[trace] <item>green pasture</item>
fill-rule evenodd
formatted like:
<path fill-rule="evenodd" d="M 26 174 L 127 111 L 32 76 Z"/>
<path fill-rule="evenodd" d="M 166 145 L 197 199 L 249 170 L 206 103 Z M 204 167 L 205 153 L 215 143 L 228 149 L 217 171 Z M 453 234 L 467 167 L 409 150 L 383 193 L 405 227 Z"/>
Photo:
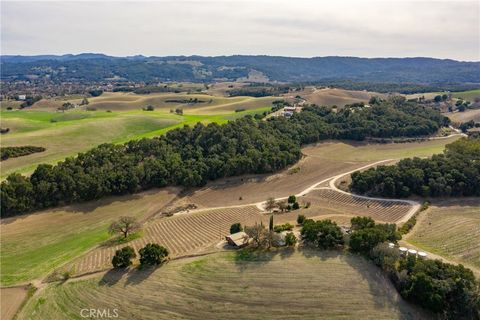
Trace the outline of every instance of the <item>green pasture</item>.
<path fill-rule="evenodd" d="M 261 113 L 270 109 L 270 107 L 265 106 L 260 108 L 238 112 L 232 112 L 220 115 L 210 114 L 190 114 L 178 115 L 167 112 L 138 110 L 117 112 L 72 110 L 66 112 L 17 110 L 11 111 L 1 111 L 1 128 L 11 128 L 9 133 L 2 135 L 1 140 L 2 146 L 16 146 L 31 145 L 44 147 L 47 151 L 22 157 L 10 159 L 2 162 L 1 179 L 14 172 L 28 174 L 32 173 L 38 164 L 45 163 L 54 164 L 66 158 L 88 150 L 102 143 L 123 143 L 133 139 L 148 138 L 164 134 L 168 131 L 186 125 L 193 125 L 198 122 L 207 123 L 215 122 L 221 124 L 249 114 Z"/>

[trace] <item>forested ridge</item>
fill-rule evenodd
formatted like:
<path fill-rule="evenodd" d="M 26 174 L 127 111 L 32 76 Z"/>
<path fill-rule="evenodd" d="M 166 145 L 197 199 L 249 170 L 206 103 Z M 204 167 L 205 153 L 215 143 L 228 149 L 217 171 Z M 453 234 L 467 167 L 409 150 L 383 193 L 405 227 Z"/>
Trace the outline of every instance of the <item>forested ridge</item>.
<path fill-rule="evenodd" d="M 407 197 L 413 194 L 425 197 L 456 196 L 480 196 L 480 138 L 463 138 L 446 146 L 444 153 L 433 156 L 429 159 L 414 158 L 401 160 L 398 164 L 391 166 L 381 166 L 369 169 L 363 172 L 353 172 L 352 177 L 351 189 L 362 194 L 376 195 L 388 197 Z"/>
<path fill-rule="evenodd" d="M 129 142 L 122 145 L 104 144 L 54 165 L 40 164 L 30 177 L 12 173 L 1 185 L 1 216 L 11 216 L 37 209 L 101 198 L 108 195 L 122 195 L 152 188 L 173 185 L 189 187 L 204 185 L 208 180 L 250 173 L 268 173 L 282 169 L 298 161 L 301 156 L 300 145 L 326 139 L 349 139 L 362 140 L 368 137 L 389 137 L 426 135 L 434 133 L 443 125 L 448 124 L 448 120 L 435 111 L 397 97 L 368 107 L 358 104 L 338 110 L 327 107 L 308 106 L 289 119 L 277 117 L 264 121 L 249 116 L 221 125 L 213 123 L 206 125 L 199 123 L 192 127 L 187 126 L 173 130 L 160 137 Z"/>
<path fill-rule="evenodd" d="M 125 57 L 115 57 L 98 54 L 80 54 L 59 56 L 46 55 L 40 56 L 1 56 L 1 77 L 6 80 L 29 80 L 32 75 L 55 82 L 70 81 L 80 82 L 85 81 L 102 81 L 116 77 L 129 81 L 155 82 L 160 81 L 213 81 L 217 79 L 235 80 L 242 77 L 247 77 L 252 69 L 260 72 L 271 80 L 278 81 L 322 81 L 351 80 L 357 82 L 427 84 L 450 84 L 480 83 L 480 63 L 428 58 L 365 58 L 332 56 L 328 57 L 298 58 L 291 57 L 238 55 L 209 57 L 191 56 L 147 57 L 143 56 Z"/>

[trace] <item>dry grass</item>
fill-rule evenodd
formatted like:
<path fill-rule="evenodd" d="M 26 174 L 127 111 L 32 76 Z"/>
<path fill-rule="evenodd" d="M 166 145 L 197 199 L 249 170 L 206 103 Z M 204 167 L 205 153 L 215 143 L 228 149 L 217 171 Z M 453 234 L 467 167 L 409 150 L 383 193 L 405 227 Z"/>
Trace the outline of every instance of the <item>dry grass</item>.
<path fill-rule="evenodd" d="M 360 142 L 346 142 L 330 141 L 308 146 L 302 149 L 303 153 L 321 160 L 337 161 L 346 162 L 371 162 L 386 159 L 399 159 L 409 157 L 426 157 L 443 152 L 445 145 L 456 141 L 460 137 L 451 137 L 453 138 L 404 143 L 397 143 L 379 144 Z"/>
<path fill-rule="evenodd" d="M 0 304 L 0 318 L 3 320 L 9 320 L 13 319 L 18 310 L 27 296 L 27 292 L 26 288 L 22 287 L 14 287 L 10 288 L 0 288 L 0 297 L 1 295 Z"/>
<path fill-rule="evenodd" d="M 80 309 L 86 308 L 118 310 L 119 319 L 226 319 L 233 317 L 246 319 L 429 319 L 428 315 L 402 300 L 391 284 L 375 266 L 361 257 L 331 252 L 285 250 L 267 253 L 254 254 L 222 253 L 199 258 L 184 259 L 171 262 L 155 270 L 133 271 L 126 273 L 113 271 L 87 280 L 68 282 L 62 285 L 53 284 L 29 301 L 17 319 L 80 319 Z"/>
<path fill-rule="evenodd" d="M 421 214 L 416 226 L 413 230 L 407 237 L 407 241 L 422 249 L 426 250 L 445 257 L 459 263 L 472 266 L 478 269 L 480 268 L 480 199 L 471 198 L 469 199 L 437 201 L 425 212 Z"/>
<path fill-rule="evenodd" d="M 116 92 L 114 93 L 105 93 L 99 97 L 91 98 L 88 106 L 101 110 L 123 111 L 134 110 L 138 110 L 149 105 L 154 106 L 156 110 L 164 111 L 168 112 L 169 110 L 179 108 L 183 109 L 184 114 L 225 114 L 233 112 L 240 108 L 248 110 L 257 109 L 263 107 L 270 106 L 272 101 L 279 98 L 269 97 L 256 98 L 252 97 L 231 97 L 215 96 L 207 94 L 168 93 L 137 94 Z M 197 99 L 203 103 L 193 103 L 169 102 L 175 100 L 189 100 L 192 99 Z"/>
<path fill-rule="evenodd" d="M 240 205 L 247 203 L 251 203 L 263 201 L 270 197 L 278 198 L 296 194 L 316 183 L 330 177 L 362 166 L 364 162 L 354 163 L 336 162 L 325 160 L 320 160 L 307 154 L 308 156 L 292 167 L 275 174 L 265 175 L 251 175 L 247 176 L 226 178 L 211 182 L 201 189 L 195 190 L 180 200 L 186 203 L 194 203 L 201 207 Z"/>
<path fill-rule="evenodd" d="M 471 120 L 472 120 L 476 122 L 480 122 L 480 109 L 468 109 L 464 112 L 462 112 L 448 113 L 447 115 L 452 121 L 458 123 L 467 122 Z"/>
<path fill-rule="evenodd" d="M 178 189 L 162 189 L 161 191 L 153 190 L 139 194 L 120 197 L 112 197 L 83 204 L 70 206 L 2 220 L 0 227 L 1 235 L 1 284 L 6 285 L 27 281 L 44 276 L 54 268 L 71 259 L 80 255 L 100 242 L 109 238 L 107 228 L 110 222 L 123 215 L 134 216 L 140 219 L 144 219 L 160 210 L 177 195 Z"/>
<path fill-rule="evenodd" d="M 340 89 L 324 88 L 326 89 L 316 89 L 312 87 L 308 87 L 303 90 L 295 93 L 294 95 L 298 95 L 307 100 L 307 103 L 311 104 L 315 104 L 321 106 L 331 106 L 335 105 L 340 107 L 345 105 L 354 103 L 359 102 L 368 102 L 372 96 L 376 96 L 383 97 L 383 95 L 379 93 L 363 91 L 355 91 Z"/>

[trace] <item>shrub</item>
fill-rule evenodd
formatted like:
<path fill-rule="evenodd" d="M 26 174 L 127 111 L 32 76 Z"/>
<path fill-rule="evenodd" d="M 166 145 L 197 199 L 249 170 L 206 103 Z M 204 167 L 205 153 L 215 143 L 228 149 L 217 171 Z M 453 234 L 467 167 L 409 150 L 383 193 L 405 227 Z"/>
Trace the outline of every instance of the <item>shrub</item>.
<path fill-rule="evenodd" d="M 149 265 L 157 265 L 162 264 L 165 260 L 169 253 L 166 248 L 155 243 L 149 243 L 144 247 L 139 250 L 140 258 L 140 263 L 142 266 Z"/>
<path fill-rule="evenodd" d="M 364 217 L 358 216 L 351 219 L 351 226 L 352 230 L 358 230 L 367 228 L 371 228 L 375 226 L 375 221 L 370 217 Z"/>
<path fill-rule="evenodd" d="M 148 107 L 143 108 L 144 111 L 154 111 L 155 108 L 151 105 L 146 106 Z"/>
<path fill-rule="evenodd" d="M 305 215 L 301 214 L 297 216 L 297 223 L 301 225 L 303 224 L 306 218 Z"/>
<path fill-rule="evenodd" d="M 243 228 L 241 224 L 239 223 L 235 223 L 231 225 L 230 230 L 230 234 L 233 234 L 238 232 L 243 231 Z"/>
<path fill-rule="evenodd" d="M 6 159 L 29 155 L 35 153 L 42 152 L 46 150 L 44 147 L 32 146 L 12 146 L 8 147 L 1 147 L 0 150 L 1 160 L 8 160 Z"/>
<path fill-rule="evenodd" d="M 279 233 L 283 231 L 288 231 L 292 230 L 294 226 L 289 223 L 286 223 L 282 225 L 277 225 L 272 229 L 277 233 Z"/>
<path fill-rule="evenodd" d="M 112 259 L 112 264 L 114 268 L 125 268 L 129 267 L 132 263 L 132 259 L 136 258 L 136 254 L 133 248 L 129 246 L 126 246 L 121 249 L 117 250 L 116 251 L 114 256 Z"/>
<path fill-rule="evenodd" d="M 407 220 L 399 229 L 399 231 L 402 235 L 406 234 L 415 226 L 416 222 L 416 218 L 417 217 L 413 216 Z"/>
<path fill-rule="evenodd" d="M 294 204 L 296 201 L 296 196 L 294 195 L 290 195 L 288 198 L 288 203 L 290 204 Z"/>
<path fill-rule="evenodd" d="M 300 207 L 298 202 L 294 202 L 292 206 L 293 211 L 294 210 L 298 210 Z"/>
<path fill-rule="evenodd" d="M 297 239 L 293 232 L 290 232 L 286 234 L 285 238 L 285 242 L 286 246 L 293 246 L 297 243 Z"/>

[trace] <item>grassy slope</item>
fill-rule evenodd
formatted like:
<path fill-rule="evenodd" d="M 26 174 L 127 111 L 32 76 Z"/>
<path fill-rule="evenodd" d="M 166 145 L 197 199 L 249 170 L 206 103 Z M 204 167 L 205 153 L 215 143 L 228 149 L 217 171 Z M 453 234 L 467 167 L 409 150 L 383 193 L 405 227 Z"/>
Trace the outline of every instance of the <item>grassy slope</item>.
<path fill-rule="evenodd" d="M 192 125 L 198 122 L 207 123 L 211 122 L 224 123 L 230 120 L 250 114 L 260 113 L 270 108 L 264 107 L 237 113 L 233 112 L 220 115 L 206 115 L 186 114 L 182 116 L 156 111 L 151 112 L 141 111 L 108 112 L 100 111 L 91 112 L 75 110 L 64 113 L 41 111 L 19 111 L 1 112 L 1 126 L 10 128 L 11 132 L 2 136 L 2 146 L 12 146 L 29 145 L 42 146 L 46 148 L 45 152 L 3 161 L 1 177 L 4 178 L 13 172 L 28 174 L 32 172 L 39 163 L 49 163 L 54 164 L 69 156 L 74 156 L 79 152 L 83 152 L 99 144 L 108 142 L 121 143 L 134 139 L 145 137 L 151 137 L 163 134 L 169 130 L 188 124 Z"/>
<path fill-rule="evenodd" d="M 18 217 L 5 219 L 0 226 L 1 236 L 1 273 L 0 284 L 7 285 L 24 282 L 44 276 L 63 263 L 81 254 L 90 248 L 109 238 L 107 228 L 110 222 L 122 215 L 134 216 L 139 219 L 143 219 L 156 212 L 177 194 L 168 189 L 162 189 L 162 191 L 154 190 L 137 195 L 132 195 L 121 197 L 112 197 L 98 201 L 56 209 Z"/>
<path fill-rule="evenodd" d="M 450 143 L 458 139 L 458 137 L 452 137 L 452 138 L 418 142 L 387 144 L 372 144 L 352 142 L 327 142 L 306 147 L 304 152 L 316 158 L 337 161 L 377 161 L 385 159 L 399 159 L 409 157 L 427 157 L 438 153 L 442 153 L 446 144 Z"/>
<path fill-rule="evenodd" d="M 331 252 L 308 251 L 304 250 L 262 254 L 247 258 L 235 253 L 222 253 L 199 258 L 174 261 L 156 270 L 144 271 L 133 271 L 127 274 L 111 272 L 104 276 L 59 285 L 53 284 L 29 301 L 19 315 L 19 319 L 81 319 L 80 312 L 81 308 L 118 309 L 119 319 L 222 319 L 231 318 L 233 312 L 242 319 L 273 319 L 286 318 L 287 314 L 289 319 L 420 319 L 428 319 L 428 315 L 424 314 L 401 299 L 389 281 L 369 262 L 359 257 Z"/>
<path fill-rule="evenodd" d="M 475 99 L 476 98 L 480 97 L 480 89 L 476 89 L 476 90 L 465 91 L 461 92 L 457 92 L 453 93 L 453 97 L 457 98 L 461 98 L 468 101 L 473 102 Z"/>
<path fill-rule="evenodd" d="M 407 241 L 418 247 L 466 265 L 471 265 L 478 269 L 480 266 L 480 199 L 463 199 L 461 200 L 452 200 L 435 203 L 421 216 L 416 226 L 408 236 Z"/>
<path fill-rule="evenodd" d="M 455 98 L 461 98 L 468 101 L 472 102 L 474 101 L 476 97 L 480 97 L 480 89 L 476 89 L 474 90 L 465 91 L 457 92 L 452 92 L 452 97 Z M 445 92 L 428 92 L 426 93 L 422 93 L 408 94 L 405 96 L 409 99 L 417 98 L 422 96 L 426 98 L 427 99 L 432 99 L 436 96 L 445 94 Z"/>
<path fill-rule="evenodd" d="M 450 113 L 446 114 L 451 120 L 458 123 L 465 122 L 472 120 L 476 122 L 480 122 L 480 109 L 468 109 L 464 112 L 460 112 Z"/>

